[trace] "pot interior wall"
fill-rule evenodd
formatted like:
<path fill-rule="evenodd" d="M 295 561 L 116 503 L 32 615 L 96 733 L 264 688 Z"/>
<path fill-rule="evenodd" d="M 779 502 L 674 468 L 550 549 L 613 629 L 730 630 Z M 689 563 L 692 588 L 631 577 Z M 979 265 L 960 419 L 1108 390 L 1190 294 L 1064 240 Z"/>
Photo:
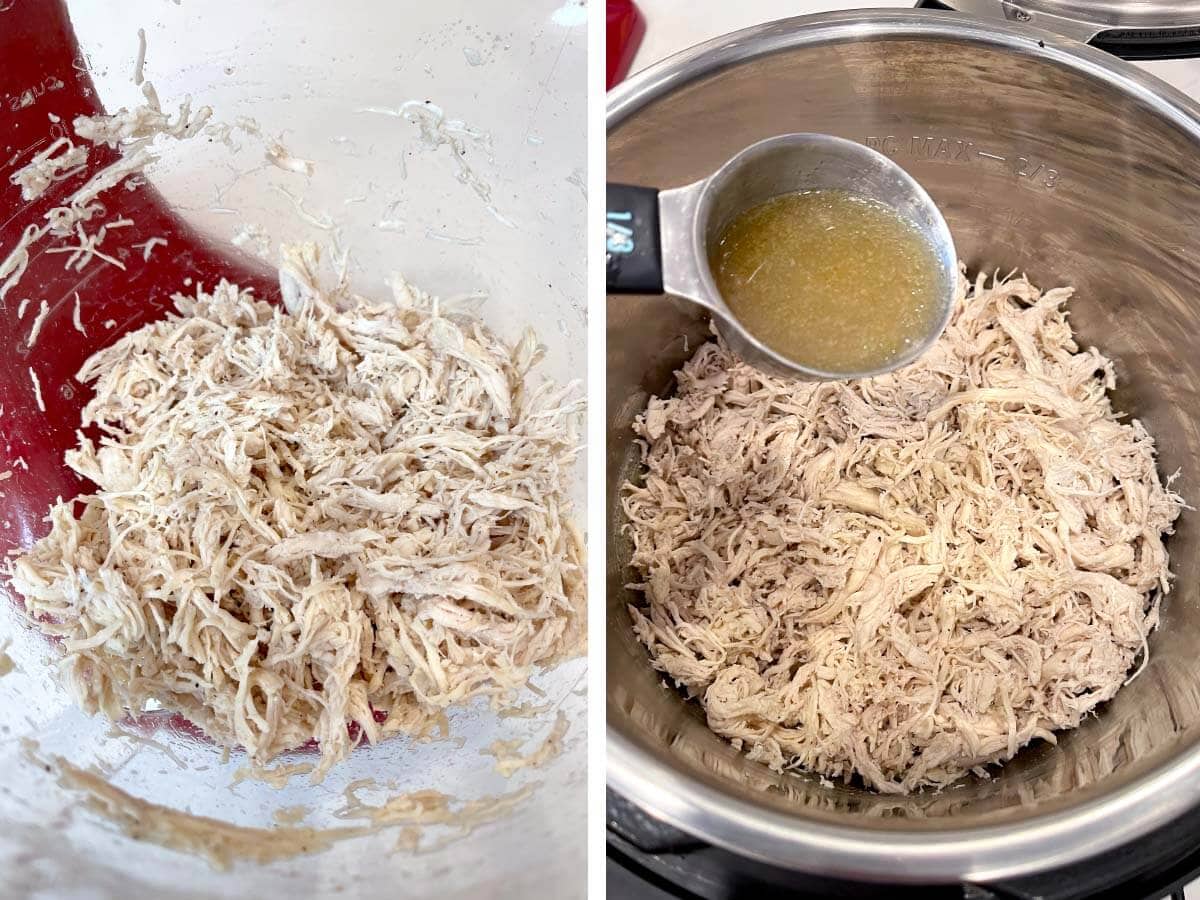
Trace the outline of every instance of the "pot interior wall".
<path fill-rule="evenodd" d="M 1200 499 L 1200 300 L 1200 180 L 1197 176 L 1198 136 L 1154 109 L 1152 98 L 1119 90 L 1030 41 L 1025 53 L 968 39 L 866 39 L 848 34 L 843 41 L 779 50 L 693 79 L 634 111 L 608 133 L 608 179 L 671 188 L 706 176 L 733 154 L 758 139 L 793 131 L 826 132 L 864 142 L 896 158 L 941 206 L 968 270 L 1021 269 L 1043 288 L 1069 283 L 1078 289 L 1069 307 L 1080 343 L 1096 346 L 1116 361 L 1120 382 L 1115 407 L 1142 421 L 1158 441 L 1161 473 L 1182 472 L 1177 486 L 1194 506 Z M 806 775 L 779 776 L 748 760 L 705 728 L 702 712 L 663 684 L 631 630 L 626 604 L 641 600 L 626 589 L 628 549 L 620 533 L 619 485 L 638 463 L 629 425 L 651 395 L 672 390 L 672 372 L 708 334 L 707 322 L 688 304 L 662 298 L 608 297 L 608 507 L 611 538 L 608 577 L 608 727 L 697 779 L 757 803 L 806 817 L 880 828 L 958 828 L 1017 819 L 1106 793 L 1191 749 L 1200 734 L 1200 557 L 1195 513 L 1185 512 L 1169 545 L 1176 586 L 1166 601 L 1147 669 L 1081 728 L 1063 736 L 1058 746 L 1034 744 L 987 780 L 969 780 L 941 792 L 896 798 L 842 786 L 828 789 Z"/>

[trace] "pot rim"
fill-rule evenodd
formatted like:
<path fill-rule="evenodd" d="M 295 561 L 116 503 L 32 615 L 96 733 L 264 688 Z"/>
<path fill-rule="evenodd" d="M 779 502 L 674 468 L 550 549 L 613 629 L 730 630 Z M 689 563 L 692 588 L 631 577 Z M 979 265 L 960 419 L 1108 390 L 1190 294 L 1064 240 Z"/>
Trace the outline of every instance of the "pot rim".
<path fill-rule="evenodd" d="M 1100 854 L 1159 828 L 1200 802 L 1200 747 L 1194 744 L 1173 759 L 1110 792 L 1059 810 L 1037 813 L 1018 823 L 902 833 L 810 821 L 745 801 L 660 761 L 610 725 L 607 729 L 606 775 L 609 786 L 661 819 L 718 846 L 764 862 L 836 877 L 895 882 L 990 881 L 1049 870 Z M 746 60 L 798 47 L 884 38 L 931 38 L 972 42 L 1054 62 L 1106 84 L 1135 98 L 1200 143 L 1200 105 L 1163 81 L 1105 52 L 1038 29 L 981 19 L 959 12 L 890 9 L 844 11 L 783 19 L 737 31 L 691 47 L 641 71 L 610 92 L 606 99 L 606 132 L 610 132 L 644 106 L 694 80 Z"/>

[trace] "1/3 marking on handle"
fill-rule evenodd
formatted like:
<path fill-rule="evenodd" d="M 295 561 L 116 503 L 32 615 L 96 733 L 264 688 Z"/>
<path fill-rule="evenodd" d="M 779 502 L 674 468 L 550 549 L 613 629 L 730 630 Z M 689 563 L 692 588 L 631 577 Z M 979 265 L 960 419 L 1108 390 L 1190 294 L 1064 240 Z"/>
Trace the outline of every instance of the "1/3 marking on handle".
<path fill-rule="evenodd" d="M 629 211 L 619 211 L 609 210 L 606 214 L 606 252 L 612 254 L 631 254 L 635 249 L 633 222 L 633 213 Z"/>
<path fill-rule="evenodd" d="M 609 293 L 627 293 L 656 294 L 662 292 L 662 267 L 659 225 L 658 191 L 654 188 L 612 183 L 607 183 L 606 191 L 606 280 Z"/>

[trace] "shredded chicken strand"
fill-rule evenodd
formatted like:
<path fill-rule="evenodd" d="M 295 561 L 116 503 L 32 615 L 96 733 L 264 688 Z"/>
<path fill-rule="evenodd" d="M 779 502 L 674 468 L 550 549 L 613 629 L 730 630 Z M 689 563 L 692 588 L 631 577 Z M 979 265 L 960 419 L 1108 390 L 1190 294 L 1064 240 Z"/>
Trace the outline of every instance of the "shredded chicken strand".
<path fill-rule="evenodd" d="M 542 352 L 531 331 L 509 347 L 472 318 L 441 313 L 436 302 L 401 282 L 395 302 L 376 302 L 318 284 L 315 245 L 285 247 L 281 276 L 286 312 L 228 283 L 175 300 L 179 313 L 125 336 L 87 361 L 77 377 L 95 388 L 80 427 L 98 429 L 98 441 L 82 433 L 66 464 L 96 485 L 96 491 L 52 507 L 49 533 L 12 564 L 12 581 L 36 627 L 63 640 L 65 680 L 83 709 L 116 719 L 154 703 L 181 712 L 225 747 L 241 745 L 257 765 L 315 739 L 321 751 L 314 781 L 351 750 L 357 734 L 372 742 L 397 731 L 418 734 L 443 725 L 445 708 L 477 697 L 508 698 L 538 669 L 583 651 L 585 614 L 582 538 L 572 524 L 568 495 L 582 410 L 577 387 L 532 378 Z"/>
<path fill-rule="evenodd" d="M 656 667 L 703 705 L 710 728 L 776 770 L 800 768 L 892 793 L 948 784 L 974 769 L 1008 760 L 1036 737 L 1052 742 L 1119 690 L 1146 647 L 1171 579 L 1164 542 L 1184 502 L 1157 475 L 1153 440 L 1138 421 L 1120 422 L 1105 392 L 1116 384 L 1111 363 L 1097 351 L 1078 348 L 1063 309 L 1072 289 L 1039 291 L 1025 277 L 960 280 L 954 318 L 940 341 L 916 363 L 890 375 L 849 383 L 797 383 L 763 374 L 740 361 L 720 341 L 703 345 L 677 374 L 677 394 L 652 400 L 634 427 L 643 440 L 644 479 L 626 485 L 623 500 L 644 605 L 630 608 L 635 628 Z"/>
<path fill-rule="evenodd" d="M 75 145 L 71 139 L 64 136 L 56 139 L 44 150 L 35 155 L 28 163 L 10 175 L 10 183 L 20 187 L 23 201 L 31 201 L 40 197 L 51 184 L 71 177 L 87 168 L 88 147 Z"/>
<path fill-rule="evenodd" d="M 569 728 L 569 721 L 564 713 L 559 711 L 549 732 L 538 747 L 528 754 L 521 753 L 522 740 L 496 740 L 480 753 L 495 757 L 494 769 L 507 779 L 522 769 L 543 766 L 562 752 L 564 738 Z"/>
<path fill-rule="evenodd" d="M 46 300 L 42 300 L 39 305 L 39 309 L 32 323 L 29 334 L 26 340 L 26 344 L 27 348 L 32 348 L 38 338 L 41 329 L 49 313 L 49 305 Z"/>
<path fill-rule="evenodd" d="M 146 81 L 140 85 L 146 103 L 131 110 L 122 108 L 112 115 L 78 116 L 72 124 L 79 139 L 122 149 L 121 157 L 94 172 L 64 203 L 44 213 L 45 225 L 29 224 L 14 247 L 0 261 L 0 305 L 28 268 L 31 248 L 48 235 L 61 238 L 76 237 L 80 243 L 49 248 L 49 253 L 71 253 L 65 265 L 81 272 L 95 257 L 124 270 L 124 263 L 98 249 L 109 228 L 119 227 L 123 220 L 101 227 L 96 235 L 88 235 L 82 225 L 105 210 L 99 196 L 122 183 L 130 190 L 145 182 L 139 178 L 158 157 L 150 149 L 158 135 L 167 135 L 177 140 L 189 139 L 204 130 L 213 111 L 206 105 L 192 113 L 190 97 L 184 99 L 174 120 L 164 112 L 152 82 Z M 37 198 L 54 182 L 87 170 L 87 148 L 62 137 L 13 175 L 11 181 L 21 186 L 23 199 Z"/>

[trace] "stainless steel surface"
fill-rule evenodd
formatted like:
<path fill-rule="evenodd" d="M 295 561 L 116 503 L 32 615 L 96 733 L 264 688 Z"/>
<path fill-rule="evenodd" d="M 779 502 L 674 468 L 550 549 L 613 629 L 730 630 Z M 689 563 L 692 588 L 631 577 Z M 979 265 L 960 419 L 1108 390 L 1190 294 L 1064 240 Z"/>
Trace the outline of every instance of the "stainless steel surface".
<path fill-rule="evenodd" d="M 957 267 L 954 245 L 946 223 L 925 190 L 893 160 L 859 143 L 824 134 L 796 133 L 773 136 L 745 148 L 708 177 L 684 187 L 660 193 L 660 218 L 664 292 L 699 304 L 709 312 L 725 340 L 748 362 L 761 369 L 808 380 L 833 380 L 867 377 L 900 368 L 917 358 L 938 339 L 950 318 Z M 738 320 L 721 295 L 709 266 L 710 249 L 736 214 L 781 194 L 809 190 L 844 190 L 883 203 L 917 226 L 935 251 L 940 269 L 939 317 L 932 321 L 930 332 L 908 352 L 871 371 L 829 373 L 786 358 L 750 333 Z"/>
<path fill-rule="evenodd" d="M 860 141 L 893 157 L 928 190 L 950 225 L 959 253 L 972 271 L 1019 268 L 1044 287 L 1073 283 L 1079 290 L 1069 309 L 1079 338 L 1115 359 L 1120 382 L 1113 405 L 1142 420 L 1158 442 L 1162 472 L 1181 471 L 1178 486 L 1194 505 L 1200 495 L 1200 179 L 1200 106 L 1122 61 L 1064 39 L 951 13 L 855 11 L 774 23 L 717 39 L 647 70 L 609 96 L 608 179 L 679 186 L 703 177 L 739 148 L 780 131 L 821 131 Z M 1052 746 L 1030 746 L 989 780 L 972 779 L 938 793 L 892 798 L 843 786 L 826 788 L 804 774 L 780 776 L 751 761 L 706 729 L 701 712 L 662 684 L 629 626 L 627 551 L 621 531 L 618 486 L 638 465 L 630 423 L 650 395 L 671 391 L 671 372 L 711 333 L 691 305 L 613 296 L 607 304 L 608 776 L 610 784 L 655 814 L 717 844 L 780 864 L 837 875 L 893 880 L 987 879 L 1047 868 L 1101 852 L 1159 825 L 1200 800 L 1200 551 L 1195 512 L 1185 512 L 1169 545 L 1176 582 L 1151 643 L 1151 663 L 1096 716 Z"/>
<path fill-rule="evenodd" d="M 1200 26 L 1200 4 L 1191 0 L 1021 0 L 1020 4 L 1006 0 L 942 0 L 954 9 L 985 18 L 1005 20 L 1040 27 L 1085 43 L 1108 31 L 1141 32 L 1144 37 L 1162 39 L 1173 32 L 1185 32 L 1195 37 Z"/>

